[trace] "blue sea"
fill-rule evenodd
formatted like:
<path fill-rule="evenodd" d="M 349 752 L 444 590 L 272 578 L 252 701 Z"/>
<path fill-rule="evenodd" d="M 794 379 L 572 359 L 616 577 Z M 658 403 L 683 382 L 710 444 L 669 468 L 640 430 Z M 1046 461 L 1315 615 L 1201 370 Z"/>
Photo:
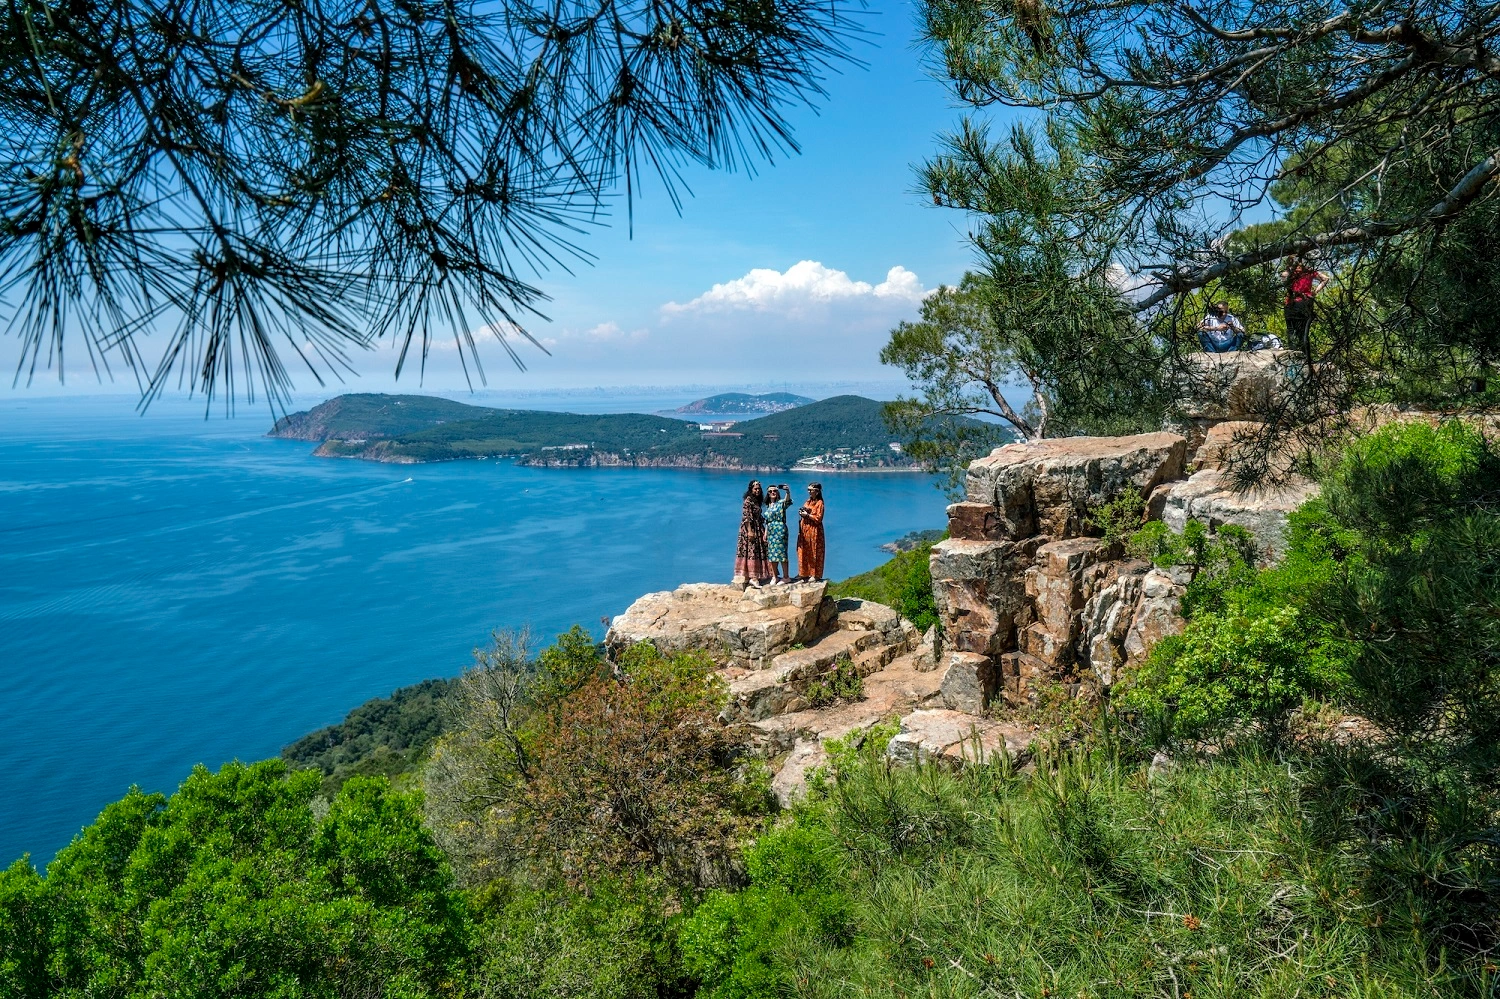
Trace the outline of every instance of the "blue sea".
<path fill-rule="evenodd" d="M 171 792 L 196 764 L 263 759 L 307 732 L 338 721 L 355 705 L 421 679 L 458 674 L 492 630 L 525 626 L 547 639 L 577 622 L 596 634 L 641 593 L 731 576 L 743 474 L 689 470 L 569 470 L 524 468 L 499 460 L 404 466 L 311 457 L 309 443 L 265 438 L 266 413 L 204 419 L 201 409 L 164 404 L 136 417 L 127 398 L 49 399 L 0 398 L 0 802 L 0 867 L 27 852 L 40 866 L 129 786 Z M 877 547 L 909 531 L 942 526 L 945 499 L 929 477 L 914 474 L 824 475 L 831 579 L 867 570 L 889 557 Z M 654 411 L 689 401 L 676 397 L 612 399 L 595 395 L 583 406 L 527 400 L 531 408 Z M 790 474 L 795 492 L 810 476 Z"/>

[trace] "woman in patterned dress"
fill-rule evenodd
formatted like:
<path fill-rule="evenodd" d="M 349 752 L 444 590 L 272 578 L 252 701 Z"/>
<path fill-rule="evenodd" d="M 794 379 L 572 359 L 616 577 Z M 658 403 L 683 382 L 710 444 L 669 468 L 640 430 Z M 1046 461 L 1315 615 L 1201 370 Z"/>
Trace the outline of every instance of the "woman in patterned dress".
<path fill-rule="evenodd" d="M 742 504 L 742 519 L 739 531 L 735 567 L 735 584 L 763 585 L 772 577 L 772 570 L 769 562 L 762 505 L 764 497 L 761 485 L 758 480 L 752 480 L 745 493 Z"/>
<path fill-rule="evenodd" d="M 764 510 L 768 556 L 777 583 L 791 583 L 788 558 L 788 535 L 786 521 L 786 512 L 791 503 L 789 486 L 785 484 L 768 488 L 767 503 Z"/>
<path fill-rule="evenodd" d="M 808 485 L 808 498 L 799 511 L 799 536 L 797 546 L 800 579 L 819 580 L 823 578 L 825 552 L 824 513 L 824 504 L 820 482 Z"/>

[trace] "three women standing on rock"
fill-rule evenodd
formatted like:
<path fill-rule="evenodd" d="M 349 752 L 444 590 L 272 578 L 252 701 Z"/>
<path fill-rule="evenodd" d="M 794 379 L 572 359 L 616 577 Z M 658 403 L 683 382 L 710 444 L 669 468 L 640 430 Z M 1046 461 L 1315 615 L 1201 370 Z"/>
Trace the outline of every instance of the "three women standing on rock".
<path fill-rule="evenodd" d="M 788 583 L 795 581 L 789 571 L 786 512 L 791 504 L 789 486 L 783 482 L 764 493 L 759 480 L 751 480 L 744 495 L 735 564 L 735 581 L 742 584 L 763 585 L 772 581 Z M 823 523 L 824 507 L 820 483 L 808 485 L 808 501 L 800 508 L 797 545 L 800 579 L 822 580 L 825 546 Z"/>

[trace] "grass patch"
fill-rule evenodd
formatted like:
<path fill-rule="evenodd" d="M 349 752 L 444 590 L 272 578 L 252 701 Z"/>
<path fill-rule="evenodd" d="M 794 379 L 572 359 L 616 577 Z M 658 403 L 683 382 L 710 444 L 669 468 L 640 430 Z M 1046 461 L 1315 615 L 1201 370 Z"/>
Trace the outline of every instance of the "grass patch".
<path fill-rule="evenodd" d="M 757 845 L 750 886 L 737 894 L 717 893 L 689 919 L 683 934 L 687 959 L 714 997 L 983 996 L 1140 997 L 1491 995 L 1495 976 L 1481 956 L 1464 960 L 1436 949 L 1402 913 L 1402 899 L 1369 896 L 1361 856 L 1320 838 L 1303 766 L 1250 748 L 1156 772 L 1099 750 L 1069 755 L 1029 776 L 998 765 L 965 769 L 888 768 L 876 749 L 846 763 L 820 799 L 801 807 L 789 824 Z M 816 870 L 817 877 L 787 878 L 787 870 Z"/>

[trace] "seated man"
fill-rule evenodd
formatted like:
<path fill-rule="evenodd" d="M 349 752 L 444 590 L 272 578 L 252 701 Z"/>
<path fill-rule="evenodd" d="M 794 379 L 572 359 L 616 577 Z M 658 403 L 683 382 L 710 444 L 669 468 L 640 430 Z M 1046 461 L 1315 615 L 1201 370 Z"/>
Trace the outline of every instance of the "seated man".
<path fill-rule="evenodd" d="M 1228 302 L 1224 301 L 1213 302 L 1204 319 L 1198 324 L 1197 330 L 1204 352 L 1228 352 L 1240 349 L 1245 335 L 1245 329 L 1242 323 L 1229 312 Z"/>

